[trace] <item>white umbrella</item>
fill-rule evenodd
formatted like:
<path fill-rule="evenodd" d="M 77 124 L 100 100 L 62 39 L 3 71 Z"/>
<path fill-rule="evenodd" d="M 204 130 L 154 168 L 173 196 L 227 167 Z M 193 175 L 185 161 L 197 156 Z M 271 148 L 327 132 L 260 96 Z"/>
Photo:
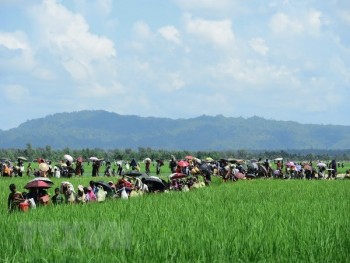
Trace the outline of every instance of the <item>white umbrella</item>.
<path fill-rule="evenodd" d="M 146 158 L 142 161 L 145 163 L 149 162 L 150 164 L 151 160 L 150 158 Z"/>
<path fill-rule="evenodd" d="M 73 157 L 67 154 L 66 153 L 63 157 L 64 159 L 72 163 L 73 161 Z"/>
<path fill-rule="evenodd" d="M 198 158 L 194 158 L 194 159 L 197 163 L 201 164 L 202 161 Z"/>
<path fill-rule="evenodd" d="M 47 172 L 49 169 L 49 165 L 46 163 L 40 163 L 39 166 L 39 170 L 43 172 Z"/>
<path fill-rule="evenodd" d="M 316 165 L 319 167 L 327 167 L 327 164 L 321 162 Z"/>
<path fill-rule="evenodd" d="M 90 157 L 89 160 L 93 161 L 97 161 L 100 160 L 96 157 Z"/>

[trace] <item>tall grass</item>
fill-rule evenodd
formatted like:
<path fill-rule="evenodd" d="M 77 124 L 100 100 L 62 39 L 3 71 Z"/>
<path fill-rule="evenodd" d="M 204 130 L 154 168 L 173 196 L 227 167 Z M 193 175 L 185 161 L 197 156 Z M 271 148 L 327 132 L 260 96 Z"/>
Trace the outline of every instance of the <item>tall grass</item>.
<path fill-rule="evenodd" d="M 68 205 L 40 207 L 27 213 L 6 214 L 6 201 L 9 183 L 14 181 L 19 185 L 24 185 L 26 179 L 17 178 L 11 179 L 2 178 L 0 182 L 1 196 L 1 210 L 0 249 L 2 256 L 0 262 L 171 262 L 338 262 L 350 262 L 350 203 L 350 181 L 295 181 L 261 180 L 222 184 L 219 180 L 215 179 L 212 186 L 184 193 L 152 194 L 126 201 L 116 200 L 84 205 Z M 82 183 L 86 185 L 91 178 L 72 178 L 73 184 Z M 61 180 L 55 180 L 56 184 Z"/>

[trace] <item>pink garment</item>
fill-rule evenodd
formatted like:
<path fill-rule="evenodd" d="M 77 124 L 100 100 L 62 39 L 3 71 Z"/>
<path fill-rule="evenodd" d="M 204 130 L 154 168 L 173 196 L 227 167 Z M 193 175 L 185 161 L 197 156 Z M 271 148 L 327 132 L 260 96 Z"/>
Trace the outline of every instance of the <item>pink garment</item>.
<path fill-rule="evenodd" d="M 90 190 L 90 192 L 89 190 L 87 194 L 89 195 L 89 200 L 92 201 L 96 201 L 97 200 L 96 196 L 93 191 Z"/>

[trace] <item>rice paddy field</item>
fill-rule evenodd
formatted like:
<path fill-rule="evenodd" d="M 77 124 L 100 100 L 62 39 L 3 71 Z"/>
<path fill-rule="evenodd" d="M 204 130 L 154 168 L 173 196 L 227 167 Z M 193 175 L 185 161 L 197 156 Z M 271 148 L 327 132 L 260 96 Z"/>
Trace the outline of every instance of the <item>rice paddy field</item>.
<path fill-rule="evenodd" d="M 187 262 L 350 262 L 350 180 L 246 180 L 224 183 L 218 178 L 214 178 L 211 186 L 186 192 L 175 192 L 146 195 L 125 200 L 108 200 L 103 203 L 93 203 L 82 205 L 50 205 L 25 212 L 7 213 L 8 185 L 14 182 L 21 191 L 30 178 L 24 176 L 23 178 L 0 178 L 0 217 L 1 222 L 0 235 L 0 262 Z M 91 179 L 110 181 L 117 181 L 116 177 L 104 178 L 92 178 L 86 166 L 86 176 L 69 178 L 75 187 L 79 184 L 87 185 Z M 56 187 L 67 178 L 53 179 Z M 162 176 L 169 175 L 165 167 Z M 53 189 L 48 191 L 53 194 Z"/>

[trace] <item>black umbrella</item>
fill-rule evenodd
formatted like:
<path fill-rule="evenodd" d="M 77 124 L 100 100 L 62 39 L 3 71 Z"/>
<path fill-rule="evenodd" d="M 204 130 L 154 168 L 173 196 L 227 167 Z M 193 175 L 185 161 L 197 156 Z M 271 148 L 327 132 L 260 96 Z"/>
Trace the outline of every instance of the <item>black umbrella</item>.
<path fill-rule="evenodd" d="M 166 186 L 163 181 L 159 178 L 157 177 L 151 176 L 147 178 L 143 178 L 145 179 L 141 181 L 148 186 L 150 192 L 151 191 L 164 191 L 166 187 Z"/>
<path fill-rule="evenodd" d="M 131 177 L 136 177 L 141 176 L 144 174 L 136 170 L 130 170 L 132 171 L 127 171 L 124 173 L 123 174 L 123 175 Z"/>
<path fill-rule="evenodd" d="M 113 190 L 111 186 L 107 183 L 103 181 L 97 181 L 99 182 L 95 182 L 95 184 L 96 186 L 101 185 L 106 192 L 112 192 Z"/>

